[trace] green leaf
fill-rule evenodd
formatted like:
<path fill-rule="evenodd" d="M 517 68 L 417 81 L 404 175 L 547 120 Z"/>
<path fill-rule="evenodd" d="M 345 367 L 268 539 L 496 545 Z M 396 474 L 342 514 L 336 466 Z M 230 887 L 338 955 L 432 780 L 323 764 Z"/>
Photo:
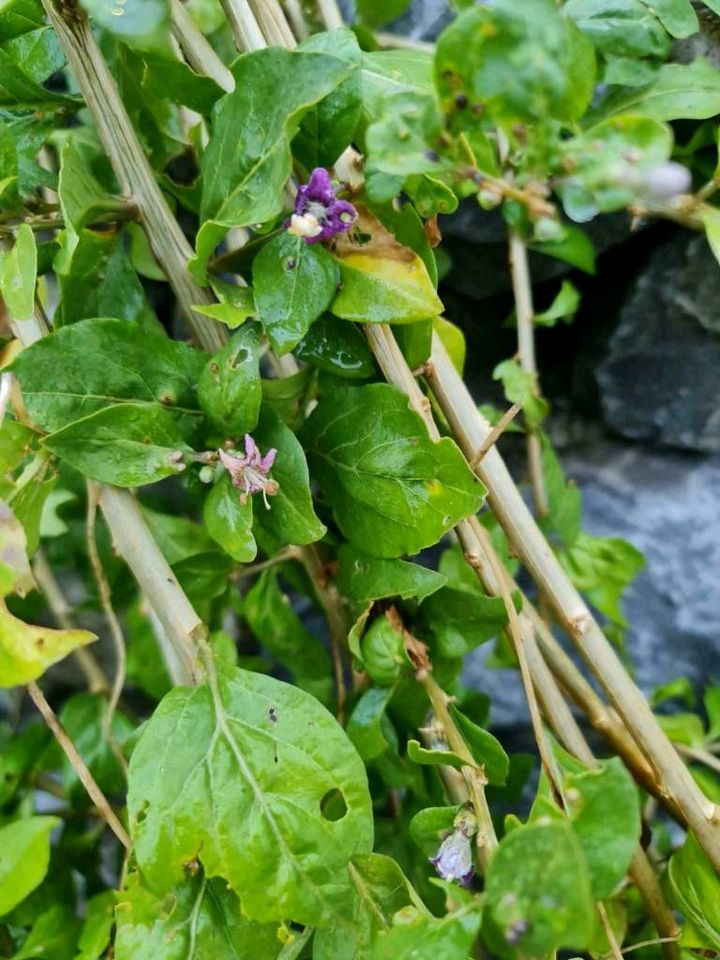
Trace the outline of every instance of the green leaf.
<path fill-rule="evenodd" d="M 668 63 L 661 66 L 654 81 L 645 87 L 621 90 L 607 98 L 602 104 L 601 111 L 603 115 L 636 113 L 652 117 L 663 122 L 679 119 L 706 119 L 720 113 L 720 71 L 701 58 L 689 64 Z"/>
<path fill-rule="evenodd" d="M 368 158 L 374 169 L 384 174 L 405 178 L 411 175 L 441 173 L 443 167 L 436 151 L 444 144 L 443 131 L 443 118 L 435 96 L 411 90 L 403 90 L 388 95 L 384 102 L 381 116 L 367 128 L 366 139 Z"/>
<path fill-rule="evenodd" d="M 412 838 L 422 850 L 425 856 L 429 857 L 436 854 L 443 838 L 452 831 L 454 819 L 460 810 L 461 806 L 444 806 L 424 808 L 414 815 L 409 825 L 409 831 Z"/>
<path fill-rule="evenodd" d="M 254 326 L 247 325 L 242 327 L 216 355 L 208 361 L 200 375 L 197 388 L 197 398 L 202 409 L 214 427 L 226 436 L 239 437 L 253 430 L 258 421 L 262 396 L 259 362 L 262 351 L 260 331 Z"/>
<path fill-rule="evenodd" d="M 252 532 L 253 510 L 253 498 L 248 496 L 245 503 L 241 503 L 241 491 L 233 486 L 229 473 L 224 473 L 210 490 L 203 507 L 203 519 L 207 530 L 211 537 L 235 560 L 242 563 L 251 562 L 257 554 L 257 548 Z"/>
<path fill-rule="evenodd" d="M 182 472 L 185 465 L 181 462 L 182 454 L 191 450 L 183 440 L 175 418 L 167 409 L 159 404 L 145 403 L 120 403 L 102 409 L 51 434 L 44 441 L 44 446 L 66 463 L 88 476 L 101 482 L 127 487 L 142 486 Z"/>
<path fill-rule="evenodd" d="M 14 821 L 0 828 L 0 916 L 4 916 L 25 899 L 43 880 L 47 872 L 50 853 L 50 832 L 62 822 L 57 817 L 47 816 L 35 816 Z M 0 675 L 4 676 L 4 668 Z"/>
<path fill-rule="evenodd" d="M 0 595 L 5 595 L 12 591 L 23 597 L 36 586 L 29 562 L 27 551 L 27 539 L 22 524 L 5 501 L 0 500 L 0 568 L 3 574 L 3 580 L 7 576 L 9 585 L 6 589 L 0 590 Z"/>
<path fill-rule="evenodd" d="M 543 475 L 545 480 L 549 514 L 544 524 L 555 532 L 567 547 L 571 547 L 581 534 L 582 514 L 581 492 L 572 481 L 567 481 L 561 465 L 546 434 L 541 433 Z"/>
<path fill-rule="evenodd" d="M 563 239 L 552 242 L 533 243 L 531 249 L 543 254 L 568 263 L 590 274 L 595 274 L 595 254 L 592 242 L 587 235 L 579 227 L 571 226 L 565 226 Z"/>
<path fill-rule="evenodd" d="M 123 4 L 110 3 L 105 0 L 80 0 L 83 6 L 98 25 L 131 46 L 146 50 L 169 50 L 170 16 L 167 0 L 128 0 Z"/>
<path fill-rule="evenodd" d="M 596 49 L 601 53 L 627 57 L 664 57 L 670 49 L 670 40 L 657 17 L 643 0 L 568 0 L 563 7 L 565 13 L 575 21 L 580 28 L 591 40 Z M 687 0 L 669 0 L 670 3 L 684 4 Z M 657 9 L 664 1 L 660 0 L 660 4 L 652 3 L 653 8 Z"/>
<path fill-rule="evenodd" d="M 347 923 L 323 928 L 316 932 L 313 944 L 313 960 L 370 960 L 372 945 L 379 931 L 390 926 L 393 915 L 411 902 L 414 898 L 410 884 L 397 863 L 389 857 L 376 853 L 354 856 L 349 866 L 350 879 L 353 885 L 352 909 L 347 916 Z"/>
<path fill-rule="evenodd" d="M 80 935 L 77 944 L 78 952 L 74 960 L 100 960 L 109 945 L 115 920 L 114 914 L 115 910 L 116 894 L 114 890 L 106 890 L 89 899 L 86 905 L 85 917 Z"/>
<path fill-rule="evenodd" d="M 340 59 L 320 53 L 268 48 L 240 56 L 234 65 L 235 91 L 220 98 L 213 111 L 212 135 L 202 160 L 203 186 L 201 217 L 203 222 L 197 240 L 198 255 L 194 263 L 196 277 L 203 279 L 207 259 L 229 228 L 264 223 L 282 211 L 282 189 L 291 172 L 290 142 L 304 112 L 336 88 L 352 71 L 351 65 Z M 246 96 L 248 89 L 253 91 L 253 97 Z"/>
<path fill-rule="evenodd" d="M 78 108 L 80 102 L 48 90 L 43 83 L 50 75 L 62 67 L 64 60 L 57 38 L 51 28 L 45 27 L 7 41 L 0 46 L 0 106 L 14 110 L 56 110 L 61 106 L 70 111 Z"/>
<path fill-rule="evenodd" d="M 506 398 L 509 403 L 520 405 L 529 424 L 537 426 L 546 416 L 549 408 L 547 402 L 543 397 L 538 395 L 537 380 L 535 375 L 527 371 L 523 370 L 518 360 L 514 358 L 500 362 L 493 371 L 493 379 L 502 382 Z"/>
<path fill-rule="evenodd" d="M 411 88 L 419 92 L 431 92 L 433 88 L 433 56 L 425 51 L 407 50 L 384 50 L 363 54 L 361 75 L 362 85 L 363 110 L 366 124 L 379 117 L 382 111 L 385 98 L 391 93 Z"/>
<path fill-rule="evenodd" d="M 40 0 L 6 0 L 3 6 L 0 22 L 0 43 L 43 26 L 44 20 L 44 13 Z"/>
<path fill-rule="evenodd" d="M 116 911 L 117 931 L 114 956 L 119 960 L 237 960 L 242 957 L 251 957 L 255 960 L 273 960 L 280 952 L 277 924 L 256 924 L 243 916 L 237 896 L 222 881 L 205 879 L 202 875 L 186 881 L 165 898 L 159 900 L 142 887 L 136 875 L 131 875 L 126 889 L 119 893 Z"/>
<path fill-rule="evenodd" d="M 389 558 L 415 553 L 436 542 L 460 519 L 474 514 L 481 504 L 486 491 L 471 473 L 455 444 L 449 439 L 431 442 L 421 417 L 409 408 L 407 398 L 387 384 L 339 389 L 331 399 L 322 399 L 302 432 L 315 474 L 325 493 L 330 498 L 337 525 L 353 544 L 371 555 Z"/>
<path fill-rule="evenodd" d="M 76 943 L 80 922 L 71 908 L 63 904 L 58 904 L 42 912 L 34 923 L 20 950 L 13 955 L 13 960 L 32 960 L 49 957 L 53 960 L 74 960 Z"/>
<path fill-rule="evenodd" d="M 134 724 L 122 713 L 115 711 L 112 722 L 112 733 L 115 743 L 115 747 L 107 741 L 104 726 L 107 704 L 104 697 L 89 693 L 78 693 L 66 700 L 60 713 L 60 721 L 101 789 L 109 796 L 123 795 L 125 787 L 125 775 L 117 756 L 117 745 L 122 746 L 134 729 Z M 63 784 L 68 794 L 77 805 L 88 804 L 88 798 L 76 772 L 63 753 L 60 758 Z"/>
<path fill-rule="evenodd" d="M 364 766 L 336 720 L 307 693 L 269 677 L 222 666 L 212 687 L 206 684 L 192 689 L 177 689 L 168 694 L 146 726 L 130 761 L 128 806 L 137 862 L 149 887 L 162 893 L 181 881 L 188 861 L 199 858 L 209 877 L 221 876 L 241 898 L 244 913 L 252 920 L 290 919 L 311 924 L 326 922 L 347 903 L 348 887 L 342 869 L 354 854 L 370 852 L 372 844 L 371 806 Z M 339 820 L 325 819 L 322 803 L 340 792 L 347 811 Z"/>
<path fill-rule="evenodd" d="M 347 320 L 369 323 L 386 323 L 407 324 L 426 319 L 442 312 L 443 308 L 423 261 L 416 254 L 405 259 L 392 259 L 365 253 L 354 252 L 338 259 L 341 277 L 341 287 L 330 308 L 333 314 Z"/>
<path fill-rule="evenodd" d="M 580 293 L 571 281 L 563 280 L 560 290 L 549 307 L 545 310 L 534 315 L 533 320 L 536 325 L 553 327 L 559 319 L 567 323 L 572 322 L 580 304 Z"/>
<path fill-rule="evenodd" d="M 263 572 L 243 600 L 242 612 L 253 634 L 270 656 L 289 671 L 296 685 L 311 694 L 324 703 L 329 703 L 332 695 L 331 665 L 329 656 L 319 639 L 307 630 L 291 605 L 289 599 L 280 587 L 277 570 L 271 568 Z"/>
<path fill-rule="evenodd" d="M 202 115 L 208 115 L 217 101 L 224 93 L 223 88 L 212 78 L 197 73 L 183 61 L 148 54 L 143 57 L 145 69 L 142 82 L 143 88 L 148 92 L 160 89 L 168 100 L 175 101 Z"/>
<path fill-rule="evenodd" d="M 483 931 L 489 948 L 501 957 L 542 958 L 560 948 L 580 950 L 586 946 L 592 934 L 594 923 L 594 906 L 588 869 L 578 840 L 569 822 L 564 819 L 548 823 L 535 823 L 517 828 L 505 836 L 491 861 L 486 877 Z"/>
<path fill-rule="evenodd" d="M 428 749 L 424 747 L 416 740 L 410 739 L 407 744 L 407 749 L 408 757 L 412 762 L 423 765 L 440 766 L 449 766 L 459 769 L 468 765 L 468 762 L 457 754 L 448 749 L 444 750 L 440 749 Z"/>
<path fill-rule="evenodd" d="M 381 687 L 371 687 L 360 698 L 353 709 L 347 724 L 347 735 L 354 745 L 363 761 L 368 762 L 382 755 L 390 744 L 383 731 L 386 709 L 392 692 Z"/>
<path fill-rule="evenodd" d="M 478 931 L 481 915 L 478 909 L 468 912 L 448 915 L 438 918 L 422 913 L 404 911 L 396 918 L 394 926 L 390 930 L 381 932 L 374 944 L 370 960 L 397 960 L 402 957 L 419 960 L 467 960 Z"/>
<path fill-rule="evenodd" d="M 30 319 L 34 316 L 35 302 L 35 288 L 37 276 L 37 251 L 34 234 L 30 226 L 22 224 L 18 229 L 13 247 L 4 257 L 0 266 L 0 289 L 8 310 L 12 317 L 19 321 Z"/>
<path fill-rule="evenodd" d="M 355 325 L 345 323 L 329 313 L 325 313 L 314 322 L 295 350 L 297 358 L 305 361 L 329 373 L 349 379 L 370 379 L 376 374 L 376 367 L 366 339 Z"/>
<path fill-rule="evenodd" d="M 671 857 L 668 868 L 668 874 L 670 894 L 673 905 L 681 911 L 700 939 L 700 945 L 715 951 L 720 950 L 720 880 L 712 865 L 702 850 L 694 836 L 689 834 L 682 848 Z"/>
<path fill-rule="evenodd" d="M 308 110 L 301 123 L 300 129 L 293 142 L 293 153 L 308 171 L 316 167 L 331 168 L 352 141 L 362 112 L 360 63 L 362 54 L 354 33 L 348 29 L 343 28 L 311 35 L 299 45 L 299 50 L 326 53 L 347 62 L 352 66 L 349 76 L 324 98 Z"/>
<path fill-rule="evenodd" d="M 507 623 L 507 614 L 502 597 L 489 597 L 483 593 L 475 576 L 462 559 L 462 581 L 454 582 L 449 566 L 454 556 L 446 552 L 441 563 L 441 571 L 450 581 L 450 585 L 442 588 L 424 601 L 420 613 L 420 622 L 432 633 L 438 652 L 442 656 L 455 658 L 464 656 L 477 646 L 499 636 Z"/>
<path fill-rule="evenodd" d="M 285 354 L 299 343 L 314 321 L 330 306 L 338 286 L 340 273 L 334 260 L 321 244 L 310 244 L 284 230 L 264 246 L 253 261 L 253 281 L 256 307 L 274 350 L 279 355 Z"/>
<path fill-rule="evenodd" d="M 257 315 L 252 288 L 216 280 L 211 285 L 222 302 L 194 306 L 193 310 L 201 315 L 210 317 L 224 323 L 230 330 L 235 329 L 241 325 L 249 318 Z"/>
<path fill-rule="evenodd" d="M 277 455 L 270 474 L 279 485 L 277 494 L 269 500 L 269 510 L 259 506 L 255 513 L 255 521 L 262 530 L 269 533 L 281 545 L 305 545 L 315 542 L 324 536 L 326 528 L 314 511 L 307 464 L 303 448 L 291 430 L 272 409 L 266 407 L 262 412 L 254 436 L 262 451 L 272 448 L 276 449 Z"/>
<path fill-rule="evenodd" d="M 74 237 L 70 244 L 74 247 L 80 230 L 94 222 L 104 212 L 116 210 L 122 207 L 121 201 L 113 199 L 95 178 L 83 152 L 79 147 L 74 138 L 70 136 L 62 151 L 58 190 L 58 195 L 66 229 L 73 231 Z"/>
<path fill-rule="evenodd" d="M 195 395 L 195 386 L 206 359 L 205 355 L 165 336 L 151 334 L 139 325 L 116 319 L 91 319 L 65 327 L 38 341 L 21 353 L 11 368 L 17 375 L 29 417 L 43 430 L 54 432 L 90 415 L 117 406 L 119 415 L 126 406 L 128 412 L 161 408 L 163 418 L 199 420 Z"/>
<path fill-rule="evenodd" d="M 27 541 L 27 556 L 33 556 L 39 544 L 41 522 L 46 503 L 54 490 L 58 475 L 53 464 L 43 452 L 37 456 L 27 469 L 35 471 L 32 482 L 25 483 L 8 496 L 14 512 L 24 529 Z"/>
<path fill-rule="evenodd" d="M 405 650 L 404 639 L 402 635 L 385 616 L 380 616 L 371 625 L 363 637 L 361 643 L 361 657 L 364 668 L 370 678 L 375 682 L 384 686 L 391 686 L 399 676 L 402 670 L 410 667 L 411 663 Z"/>
<path fill-rule="evenodd" d="M 97 637 L 89 631 L 78 629 L 57 630 L 45 627 L 26 624 L 11 614 L 0 600 L 0 687 L 10 687 L 27 683 L 38 678 L 52 665 L 62 659 L 75 649 L 95 641 Z"/>
<path fill-rule="evenodd" d="M 720 209 L 706 205 L 702 209 L 702 219 L 707 239 L 712 251 L 720 264 Z"/>
<path fill-rule="evenodd" d="M 590 602 L 614 623 L 623 626 L 627 626 L 620 604 L 623 592 L 645 566 L 644 556 L 630 543 L 620 538 L 597 537 L 581 532 L 574 541 L 571 549 L 559 555 L 560 562 L 577 588 L 585 594 Z"/>
<path fill-rule="evenodd" d="M 109 317 L 138 322 L 144 330 L 156 334 L 164 332 L 148 303 L 144 290 L 125 250 L 122 235 L 102 234 L 82 229 L 75 245 L 67 233 L 62 234 L 63 247 L 55 260 L 54 266 L 60 289 L 60 302 L 54 318 L 54 327 L 59 328 L 88 318 Z"/>
<path fill-rule="evenodd" d="M 573 828 L 587 861 L 594 898 L 598 900 L 610 897 L 624 878 L 640 837 L 641 824 L 639 794 L 631 776 L 618 757 L 603 762 L 602 767 L 577 774 L 571 773 L 565 778 L 564 791 Z"/>
<path fill-rule="evenodd" d="M 652 0 L 648 0 L 648 4 L 670 34 L 676 38 L 686 38 L 697 32 L 699 28 L 698 18 L 689 0 Z"/>
<path fill-rule="evenodd" d="M 450 712 L 458 727 L 475 761 L 483 766 L 489 783 L 501 786 L 505 784 L 509 770 L 509 758 L 503 747 L 494 736 L 473 722 L 454 705 L 450 704 Z"/>
<path fill-rule="evenodd" d="M 386 0 L 381 5 L 374 0 L 357 0 L 356 6 L 357 14 L 362 22 L 373 28 L 378 28 L 397 19 L 407 11 L 410 5 L 410 0 Z"/>
<path fill-rule="evenodd" d="M 419 602 L 446 584 L 446 579 L 443 575 L 425 567 L 402 560 L 382 559 L 372 557 L 350 544 L 341 544 L 338 553 L 340 568 L 336 583 L 341 593 L 352 600 L 364 604 L 370 601 L 398 595 L 402 599 L 416 598 Z"/>

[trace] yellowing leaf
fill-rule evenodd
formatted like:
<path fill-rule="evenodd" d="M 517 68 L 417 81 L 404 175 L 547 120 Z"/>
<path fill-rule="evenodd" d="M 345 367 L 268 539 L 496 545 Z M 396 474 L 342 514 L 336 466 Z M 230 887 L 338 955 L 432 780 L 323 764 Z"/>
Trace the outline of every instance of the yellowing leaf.
<path fill-rule="evenodd" d="M 98 638 L 93 633 L 79 629 L 60 630 L 26 624 L 11 614 L 0 600 L 0 687 L 9 687 L 30 682 L 40 676 L 49 667 L 63 658 L 74 649 L 89 644 Z"/>
<path fill-rule="evenodd" d="M 8 575 L 6 584 L 4 576 L 2 587 L 8 586 L 9 590 L 4 592 L 12 590 L 22 597 L 36 586 L 30 567 L 27 554 L 27 542 L 25 532 L 22 525 L 8 505 L 0 499 L 0 563 Z"/>
<path fill-rule="evenodd" d="M 360 322 L 410 324 L 442 313 L 443 308 L 424 263 L 417 254 L 405 259 L 376 257 L 365 253 L 352 253 L 338 260 L 341 271 L 341 288 L 330 308 L 332 313 L 344 319 Z"/>

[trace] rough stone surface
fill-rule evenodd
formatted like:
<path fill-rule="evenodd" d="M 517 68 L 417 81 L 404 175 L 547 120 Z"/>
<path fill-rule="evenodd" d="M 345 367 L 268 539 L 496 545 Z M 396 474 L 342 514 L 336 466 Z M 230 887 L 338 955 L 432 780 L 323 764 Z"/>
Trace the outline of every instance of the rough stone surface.
<path fill-rule="evenodd" d="M 433 41 L 452 18 L 451 6 L 449 0 L 412 0 L 408 11 L 401 17 L 389 24 L 385 29 L 400 36 L 415 40 Z M 339 5 L 346 22 L 350 23 L 354 20 L 355 5 L 354 0 L 340 0 Z"/>
<path fill-rule="evenodd" d="M 597 377 L 605 419 L 610 427 L 624 437 L 699 451 L 720 452 L 720 321 L 717 308 L 720 292 L 720 272 L 704 238 L 682 234 L 656 251 L 621 310 L 620 323 L 610 338 L 607 355 L 598 368 Z"/>
<path fill-rule="evenodd" d="M 620 441 L 607 441 L 563 454 L 562 459 L 568 475 L 574 477 L 583 493 L 584 527 L 595 535 L 625 537 L 645 554 L 647 566 L 627 592 L 624 608 L 630 625 L 626 643 L 638 683 L 645 692 L 676 677 L 687 676 L 699 687 L 720 677 L 720 593 L 717 589 L 717 571 L 720 567 L 720 458 L 653 450 Z M 492 718 L 495 726 L 514 727 L 527 721 L 523 690 L 514 671 L 495 671 L 484 667 L 488 649 L 480 648 L 468 659 L 465 681 L 492 695 Z"/>

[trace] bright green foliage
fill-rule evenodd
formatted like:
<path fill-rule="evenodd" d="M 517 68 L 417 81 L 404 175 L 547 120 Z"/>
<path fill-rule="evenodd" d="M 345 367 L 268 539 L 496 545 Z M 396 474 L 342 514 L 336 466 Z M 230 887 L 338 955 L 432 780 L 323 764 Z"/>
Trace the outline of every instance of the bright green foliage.
<path fill-rule="evenodd" d="M 505 837 L 492 861 L 486 883 L 486 904 L 483 916 L 483 930 L 492 949 L 500 956 L 540 958 L 559 948 L 581 950 L 588 943 L 593 926 L 594 910 L 589 872 L 578 841 L 569 823 L 559 820 L 555 822 L 531 824 L 514 830 Z M 522 870 L 517 869 L 518 862 L 522 862 Z"/>
<path fill-rule="evenodd" d="M 342 870 L 352 855 L 371 850 L 372 826 L 366 777 L 360 759 L 335 720 L 308 694 L 273 679 L 235 669 L 221 669 L 216 680 L 191 690 L 178 688 L 165 697 L 146 728 L 131 758 L 128 803 L 138 865 L 150 888 L 163 896 L 183 879 L 186 864 L 197 857 L 210 877 L 221 876 L 241 898 L 244 912 L 255 920 L 290 918 L 307 924 L 326 923 L 347 903 L 350 891 Z M 322 800 L 333 791 L 341 792 L 347 811 L 341 820 L 325 819 Z"/>
<path fill-rule="evenodd" d="M 259 366 L 259 357 L 261 352 L 259 331 L 253 326 L 246 325 L 233 336 L 222 350 L 205 365 L 197 384 L 197 400 L 212 425 L 224 435 L 240 437 L 252 431 L 258 420 L 262 397 Z"/>
<path fill-rule="evenodd" d="M 243 563 L 253 561 L 257 551 L 252 531 L 253 515 L 253 502 L 248 498 L 245 503 L 241 502 L 239 490 L 233 486 L 229 475 L 224 473 L 208 494 L 203 507 L 203 519 L 207 530 L 211 537 L 235 560 Z"/>
<path fill-rule="evenodd" d="M 335 262 L 322 245 L 309 243 L 284 231 L 264 246 L 253 262 L 253 279 L 258 315 L 265 328 L 273 348 L 279 356 L 286 353 L 298 344 L 313 323 L 331 304 L 340 279 L 339 271 Z"/>
<path fill-rule="evenodd" d="M 20 960 L 426 960 L 551 960 L 557 953 L 604 958 L 650 940 L 647 957 L 661 949 L 631 861 L 641 842 L 641 792 L 618 757 L 583 764 L 556 745 L 572 741 L 527 635 L 526 652 L 547 728 L 556 793 L 533 755 L 509 752 L 506 722 L 490 701 L 520 680 L 505 600 L 475 553 L 469 529 L 479 522 L 512 579 L 506 582 L 525 629 L 535 606 L 554 633 L 574 617 L 573 583 L 618 643 L 626 626 L 621 599 L 644 562 L 631 544 L 583 531 L 581 497 L 549 441 L 557 426 L 541 390 L 556 393 L 571 339 L 593 343 L 639 252 L 662 240 L 655 219 L 703 230 L 720 259 L 717 155 L 720 71 L 693 52 L 708 41 L 709 14 L 697 0 L 456 0 L 434 48 L 393 49 L 373 32 L 409 10 L 408 0 L 357 0 L 352 28 L 320 30 L 320 4 L 205 0 L 0 0 L 0 290 L 8 316 L 0 351 L 0 713 L 0 956 Z M 522 432 L 540 441 L 547 507 L 538 523 L 566 578 L 562 616 L 514 555 L 526 521 L 502 509 L 496 460 L 490 497 L 468 464 L 478 424 L 458 418 L 455 393 L 436 358 L 440 340 L 495 425 L 509 403 L 523 408 L 499 445 L 526 496 Z M 683 960 L 720 950 L 717 880 L 712 862 L 692 835 L 678 848 L 676 832 L 650 814 L 642 834 L 678 922 Z M 663 684 L 651 698 L 669 753 L 674 743 L 709 804 L 720 802 L 713 762 L 720 740 L 720 687 L 710 684 L 701 700 L 685 676 Z M 514 346 L 509 276 L 490 278 L 498 293 L 464 331 L 455 325 L 465 279 L 480 284 L 503 263 L 461 245 L 467 224 L 500 255 L 507 231 L 527 246 L 534 290 L 538 375 Z M 78 753 L 132 837 L 128 854 L 20 686 L 38 679 Z M 318 167 L 328 171 L 336 199 L 355 205 L 357 217 L 333 222 L 330 194 L 303 212 L 323 223 L 322 238 L 295 236 L 313 221 L 293 218 L 296 192 Z M 606 251 L 603 215 L 647 223 L 627 257 Z M 301 44 L 259 46 L 250 12 L 265 33 L 287 15 Z M 110 689 L 124 669 L 107 612 L 106 585 L 126 642 L 126 679 L 117 704 Z M 87 530 L 89 478 L 131 489 L 120 497 L 102 489 L 94 532 Z M 88 532 L 96 539 L 103 578 L 88 554 Z M 604 909 L 618 945 L 609 942 L 597 905 Z M 527 783 L 540 782 L 527 815 Z M 563 677 L 561 695 L 579 680 Z"/>
<path fill-rule="evenodd" d="M 48 869 L 50 853 L 50 833 L 60 822 L 57 817 L 45 816 L 35 816 L 10 823 L 0 828 L 0 841 L 2 845 L 0 855 L 0 916 L 6 915 L 41 883 Z"/>
<path fill-rule="evenodd" d="M 471 474 L 454 444 L 445 438 L 434 444 L 428 437 L 420 416 L 409 409 L 406 398 L 389 386 L 373 385 L 367 387 L 347 388 L 337 392 L 331 401 L 322 401 L 309 420 L 304 434 L 315 473 L 331 503 L 338 525 L 352 543 L 374 556 L 391 557 L 414 553 L 434 542 L 459 519 L 473 514 L 481 506 L 484 488 Z"/>
<path fill-rule="evenodd" d="M 129 403 L 136 409 L 156 410 L 159 404 L 182 421 L 186 415 L 199 417 L 194 391 L 205 360 L 202 354 L 163 336 L 150 334 L 138 325 L 115 319 L 96 319 L 83 321 L 64 328 L 34 344 L 19 356 L 13 367 L 21 386 L 26 407 L 31 420 L 44 431 L 53 432 L 116 404 Z M 48 368 L 53 370 L 52 380 L 48 381 Z"/>
<path fill-rule="evenodd" d="M 260 924 L 247 920 L 242 914 L 237 896 L 220 880 L 207 880 L 203 875 L 187 880 L 168 896 L 159 899 L 143 888 L 137 876 L 131 876 L 127 889 L 118 895 L 116 918 L 118 926 L 115 955 L 120 960 L 233 960 L 239 957 L 252 957 L 258 960 L 273 960 L 281 951 L 276 924 Z"/>

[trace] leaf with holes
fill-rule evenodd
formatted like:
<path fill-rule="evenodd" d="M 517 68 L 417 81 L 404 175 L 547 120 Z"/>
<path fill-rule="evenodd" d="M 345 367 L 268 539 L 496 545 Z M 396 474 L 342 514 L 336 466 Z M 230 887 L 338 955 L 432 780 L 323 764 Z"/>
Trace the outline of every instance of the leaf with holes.
<path fill-rule="evenodd" d="M 182 881 L 187 863 L 198 858 L 209 877 L 223 877 L 241 899 L 244 913 L 251 919 L 266 921 L 288 917 L 306 924 L 323 924 L 347 907 L 349 891 L 345 865 L 354 854 L 370 852 L 373 832 L 370 799 L 364 766 L 343 730 L 326 710 L 308 694 L 275 679 L 223 666 L 217 678 L 195 689 L 177 689 L 168 694 L 150 719 L 133 753 L 130 764 L 128 806 L 137 862 L 148 886 L 160 894 Z M 336 820 L 323 815 L 323 802 L 340 794 L 346 811 Z"/>
<path fill-rule="evenodd" d="M 262 351 L 260 332 L 255 325 L 246 325 L 241 328 L 219 352 L 206 364 L 199 378 L 197 391 L 199 404 L 215 428 L 230 437 L 239 437 L 252 431 L 258 420 L 262 396 L 259 366 L 259 359 Z"/>

